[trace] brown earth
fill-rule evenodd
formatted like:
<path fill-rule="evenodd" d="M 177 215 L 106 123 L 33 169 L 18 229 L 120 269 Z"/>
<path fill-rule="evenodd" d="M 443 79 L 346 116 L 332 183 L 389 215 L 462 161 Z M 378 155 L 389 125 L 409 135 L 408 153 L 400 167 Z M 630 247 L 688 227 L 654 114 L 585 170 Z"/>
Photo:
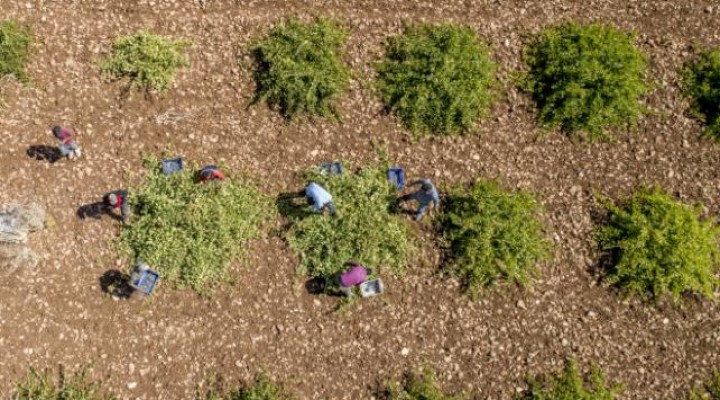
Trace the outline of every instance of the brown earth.
<path fill-rule="evenodd" d="M 0 279 L 0 391 L 8 393 L 29 367 L 92 366 L 92 375 L 124 399 L 189 399 L 208 373 L 216 371 L 233 381 L 247 379 L 262 368 L 301 399 L 370 399 L 378 385 L 411 369 L 430 364 L 439 372 L 441 385 L 452 390 L 471 389 L 477 399 L 505 399 L 524 386 L 523 377 L 557 369 L 567 357 L 602 367 L 610 380 L 625 382 L 624 399 L 680 399 L 720 361 L 720 311 L 716 305 L 692 300 L 683 308 L 623 301 L 611 289 L 600 286 L 590 270 L 596 259 L 591 238 L 594 189 L 616 199 L 643 183 L 661 185 L 688 202 L 703 202 L 711 215 L 720 211 L 720 146 L 700 138 L 701 125 L 687 116 L 687 104 L 678 89 L 678 69 L 690 56 L 693 45 L 720 46 L 719 3 L 712 1 L 386 1 L 86 1 L 0 0 L 1 17 L 31 23 L 38 41 L 28 70 L 34 82 L 26 88 L 8 80 L 1 82 L 6 102 L 0 126 L 0 165 L 4 170 L 0 204 L 35 199 L 47 207 L 57 226 L 33 237 L 31 245 L 47 257 L 36 270 L 4 274 Z M 432 268 L 414 268 L 407 276 L 390 282 L 384 298 L 355 304 L 346 314 L 333 313 L 337 299 L 308 295 L 293 272 L 296 260 L 279 237 L 253 242 L 249 268 L 236 268 L 237 283 L 206 298 L 161 286 L 152 300 L 117 300 L 101 293 L 99 279 L 107 270 L 126 267 L 112 248 L 119 227 L 114 220 L 77 219 L 77 208 L 126 183 L 129 173 L 140 171 L 142 156 L 167 147 L 196 162 L 221 162 L 256 179 L 269 194 L 300 188 L 297 172 L 327 159 L 344 159 L 359 165 L 374 162 L 381 147 L 413 177 L 429 176 L 442 186 L 483 177 L 501 178 L 508 186 L 536 191 L 547 209 L 548 229 L 556 247 L 556 260 L 544 266 L 533 290 L 494 292 L 473 303 L 460 294 L 458 283 L 435 275 Z M 620 134 L 617 143 L 577 144 L 554 132 L 542 137 L 527 99 L 512 88 L 508 74 L 521 66 L 521 45 L 544 25 L 570 20 L 610 22 L 638 33 L 638 44 L 651 58 L 651 76 L 657 85 L 645 101 L 655 113 L 643 119 L 636 132 Z M 372 89 L 372 66 L 386 37 L 400 31 L 403 21 L 446 21 L 467 24 L 487 39 L 500 66 L 507 94 L 476 134 L 457 139 L 411 139 L 392 117 L 384 116 Z M 290 16 L 332 16 L 351 27 L 347 58 L 356 77 L 341 104 L 342 122 L 301 121 L 288 124 L 266 106 L 248 107 L 254 88 L 247 44 L 281 19 Z M 108 52 L 112 38 L 142 28 L 195 41 L 190 67 L 179 72 L 167 97 L 121 96 L 123 84 L 106 82 L 93 65 Z M 49 127 L 60 122 L 75 129 L 86 156 L 80 161 L 49 164 L 26 156 L 28 145 L 52 145 Z M 189 116 L 175 123 L 162 119 L 174 113 Z M 427 247 L 428 260 L 437 265 L 438 251 Z"/>

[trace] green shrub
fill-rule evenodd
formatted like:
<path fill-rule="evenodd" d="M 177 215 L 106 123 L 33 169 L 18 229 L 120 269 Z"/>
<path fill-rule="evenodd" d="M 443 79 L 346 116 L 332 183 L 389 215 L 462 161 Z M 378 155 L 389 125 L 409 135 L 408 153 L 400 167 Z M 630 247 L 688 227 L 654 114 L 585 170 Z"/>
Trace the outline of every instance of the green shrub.
<path fill-rule="evenodd" d="M 471 29 L 447 24 L 437 26 L 424 24 L 405 28 L 404 34 L 390 38 L 387 46 L 385 59 L 378 67 L 380 93 L 388 109 L 399 117 L 408 129 L 414 132 L 435 133 L 450 135 L 470 130 L 478 118 L 487 114 L 494 99 L 492 90 L 496 85 L 495 75 L 496 67 L 488 55 L 489 49 L 478 40 Z"/>
<path fill-rule="evenodd" d="M 392 208 L 396 201 L 395 188 L 386 179 L 386 169 L 379 167 L 371 167 L 360 170 L 357 174 L 347 173 L 340 175 L 325 175 L 313 172 L 309 173 L 308 179 L 325 187 L 333 197 L 337 212 L 334 216 L 315 214 L 307 212 L 289 214 L 292 225 L 288 235 L 289 246 L 300 256 L 299 274 L 317 277 L 331 278 L 344 269 L 344 264 L 351 260 L 359 262 L 377 271 L 386 270 L 393 273 L 400 273 L 409 261 L 413 248 L 411 232 L 405 218 L 393 212 Z"/>
<path fill-rule="evenodd" d="M 570 361 L 566 365 L 563 372 L 543 377 L 539 380 L 533 379 L 528 380 L 529 389 L 526 392 L 515 398 L 525 400 L 614 400 L 621 391 L 621 387 L 617 385 L 609 387 L 601 371 L 594 367 L 590 373 L 589 380 L 583 379 L 574 362 Z"/>
<path fill-rule="evenodd" d="M 277 105 L 284 116 L 290 119 L 300 114 L 327 116 L 338 116 L 332 102 L 349 86 L 349 72 L 341 61 L 344 46 L 348 33 L 336 24 L 328 20 L 320 18 L 308 24 L 292 19 L 272 29 L 267 38 L 254 44 L 252 50 L 259 66 L 255 76 L 257 87 L 257 95 L 254 102 L 267 101 L 270 106 Z"/>
<path fill-rule="evenodd" d="M 228 179 L 221 183 L 198 184 L 194 174 L 186 170 L 167 176 L 162 174 L 159 161 L 149 158 L 146 163 L 149 170 L 143 185 L 130 191 L 129 198 L 133 217 L 132 222 L 124 227 L 121 233 L 121 242 L 132 257 L 141 260 L 158 269 L 163 279 L 180 287 L 189 287 L 200 292 L 209 284 L 228 279 L 228 263 L 243 252 L 247 241 L 260 235 L 260 227 L 271 214 L 270 203 L 252 183 L 236 179 Z"/>
<path fill-rule="evenodd" d="M 419 373 L 409 375 L 406 379 L 402 387 L 396 384 L 390 384 L 388 390 L 389 400 L 459 400 L 467 398 L 463 395 L 447 395 L 443 393 L 436 383 L 436 378 L 434 372 L 430 369 L 425 369 Z"/>
<path fill-rule="evenodd" d="M 241 388 L 229 390 L 220 382 L 216 382 L 212 383 L 207 391 L 196 396 L 198 400 L 289 400 L 293 399 L 285 394 L 283 388 L 275 383 L 265 374 L 259 374 L 255 379 L 253 383 Z"/>
<path fill-rule="evenodd" d="M 544 236 L 542 226 L 537 217 L 541 208 L 531 193 L 521 191 L 513 192 L 505 190 L 496 183 L 489 181 L 477 181 L 469 190 L 457 189 L 450 197 L 441 220 L 443 233 L 452 255 L 451 271 L 464 279 L 469 292 L 473 297 L 483 288 L 493 285 L 500 279 L 525 286 L 530 282 L 531 277 L 537 273 L 536 264 L 550 255 L 550 243 Z"/>
<path fill-rule="evenodd" d="M 705 131 L 707 135 L 720 141 L 720 50 L 702 52 L 696 61 L 685 69 L 683 76 L 683 84 L 685 91 L 692 99 L 693 107 L 694 111 L 704 119 L 707 126 Z"/>
<path fill-rule="evenodd" d="M 644 110 L 637 100 L 648 90 L 645 80 L 647 65 L 646 57 L 634 46 L 634 36 L 621 32 L 610 26 L 597 24 L 581 25 L 574 23 L 568 23 L 545 30 L 536 41 L 531 44 L 526 52 L 526 60 L 530 68 L 525 85 L 536 103 L 541 122 L 552 128 L 559 127 L 566 133 L 577 133 L 584 132 L 589 140 L 608 138 L 605 129 L 628 124 L 635 124 Z"/>
<path fill-rule="evenodd" d="M 19 24 L 13 21 L 2 21 L 0 24 L 0 78 L 9 75 L 13 75 L 22 82 L 26 82 L 28 77 L 24 70 L 24 66 L 27 60 L 32 39 L 30 28 Z"/>
<path fill-rule="evenodd" d="M 715 370 L 710 378 L 706 382 L 699 386 L 693 389 L 690 394 L 690 400 L 720 400 L 720 371 Z"/>
<path fill-rule="evenodd" d="M 102 71 L 109 74 L 118 79 L 127 77 L 131 81 L 130 86 L 139 89 L 147 90 L 154 89 L 160 92 L 166 92 L 177 69 L 188 65 L 188 58 L 185 52 L 192 44 L 188 41 L 176 41 L 157 35 L 153 34 L 146 30 L 142 30 L 133 35 L 117 38 L 112 45 L 112 54 L 100 66 Z"/>
<path fill-rule="evenodd" d="M 68 377 L 61 371 L 57 380 L 52 379 L 47 371 L 41 373 L 32 368 L 23 382 L 17 383 L 12 399 L 15 400 L 113 400 L 115 397 L 109 395 L 103 394 L 98 383 L 90 383 L 86 378 L 86 370 L 82 370 Z"/>
<path fill-rule="evenodd" d="M 615 284 L 628 293 L 643 296 L 649 295 L 656 299 L 669 293 L 676 302 L 685 292 L 696 292 L 710 299 L 718 285 L 718 238 L 720 231 L 712 218 L 701 219 L 702 210 L 700 206 L 693 208 L 680 203 L 658 189 L 643 188 L 626 201 L 618 205 L 606 201 L 604 205 L 610 211 L 607 224 L 598 229 L 597 235 L 601 246 L 612 258 L 612 266 L 607 273 L 608 282 Z"/>

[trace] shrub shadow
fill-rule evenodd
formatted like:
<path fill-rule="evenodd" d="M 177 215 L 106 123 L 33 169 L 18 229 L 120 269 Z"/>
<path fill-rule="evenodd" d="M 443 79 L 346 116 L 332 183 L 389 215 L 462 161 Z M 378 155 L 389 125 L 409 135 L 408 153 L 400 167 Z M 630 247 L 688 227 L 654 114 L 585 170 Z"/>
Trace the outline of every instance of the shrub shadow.
<path fill-rule="evenodd" d="M 99 281 L 101 289 L 104 293 L 121 298 L 129 299 L 135 290 L 129 285 L 130 276 L 129 275 L 118 270 L 108 270 L 100 277 Z"/>
<path fill-rule="evenodd" d="M 617 251 L 604 250 L 599 243 L 596 242 L 594 246 L 594 252 L 596 256 L 596 261 L 590 264 L 586 271 L 596 278 L 597 285 L 603 283 L 608 272 L 613 268 L 617 261 L 619 255 Z M 603 207 L 596 204 L 590 208 L 590 217 L 595 229 L 609 222 L 609 215 L 607 210 Z"/>
<path fill-rule="evenodd" d="M 117 221 L 122 221 L 122 217 L 110 211 L 106 205 L 102 202 L 96 202 L 83 205 L 79 207 L 76 213 L 78 218 L 83 220 L 89 218 L 97 219 L 101 219 L 103 215 L 106 215 L 113 219 Z"/>
<path fill-rule="evenodd" d="M 51 164 L 56 162 L 62 158 L 60 151 L 57 147 L 53 146 L 45 145 L 30 145 L 26 151 L 27 156 L 34 159 L 41 161 L 46 161 Z"/>

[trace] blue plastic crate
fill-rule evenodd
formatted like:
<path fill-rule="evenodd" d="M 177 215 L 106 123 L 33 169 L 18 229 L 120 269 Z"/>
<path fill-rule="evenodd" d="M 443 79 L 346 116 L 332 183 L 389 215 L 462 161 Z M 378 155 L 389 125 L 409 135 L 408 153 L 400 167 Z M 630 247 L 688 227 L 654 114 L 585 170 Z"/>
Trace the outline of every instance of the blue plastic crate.
<path fill-rule="evenodd" d="M 396 186 L 397 190 L 402 190 L 405 186 L 405 176 L 404 169 L 399 167 L 393 167 L 388 169 L 387 176 L 389 182 Z"/>
<path fill-rule="evenodd" d="M 343 172 L 343 170 L 340 162 L 324 162 L 320 164 L 320 170 L 331 175 L 341 175 Z"/>
<path fill-rule="evenodd" d="M 170 175 L 177 172 L 181 171 L 183 168 L 183 162 L 182 158 L 174 158 L 170 159 L 162 159 L 162 169 L 164 175 Z"/>
<path fill-rule="evenodd" d="M 140 291 L 146 295 L 151 295 L 159 279 L 159 274 L 155 271 L 151 269 L 144 263 L 139 263 L 133 270 L 130 276 L 129 285 L 133 288 Z"/>

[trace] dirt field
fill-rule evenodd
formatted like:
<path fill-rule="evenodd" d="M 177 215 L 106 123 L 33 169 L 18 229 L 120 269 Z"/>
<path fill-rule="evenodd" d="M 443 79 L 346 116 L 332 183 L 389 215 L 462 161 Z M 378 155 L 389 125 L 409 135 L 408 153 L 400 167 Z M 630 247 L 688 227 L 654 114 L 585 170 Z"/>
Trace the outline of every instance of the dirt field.
<path fill-rule="evenodd" d="M 191 399 L 197 385 L 213 370 L 231 380 L 246 379 L 262 368 L 301 399 L 367 399 L 384 380 L 423 365 L 434 366 L 447 389 L 471 389 L 477 399 L 505 399 L 524 387 L 523 377 L 559 368 L 567 357 L 601 366 L 609 379 L 626 383 L 622 399 L 678 399 L 720 363 L 719 306 L 691 299 L 684 308 L 622 301 L 611 289 L 598 286 L 591 233 L 594 189 L 611 197 L 625 196 L 642 183 L 659 184 L 688 202 L 703 202 L 711 215 L 720 212 L 720 146 L 700 138 L 701 126 L 687 115 L 687 103 L 678 91 L 678 68 L 689 58 L 693 45 L 720 46 L 720 4 L 714 1 L 637 1 L 615 0 L 561 1 L 354 1 L 260 1 L 0 0 L 1 17 L 31 23 L 38 42 L 28 69 L 33 85 L 2 81 L 6 107 L 0 113 L 0 166 L 3 170 L 0 204 L 35 199 L 47 207 L 57 226 L 34 237 L 30 245 L 47 256 L 38 268 L 0 276 L 0 392 L 7 394 L 29 366 L 46 367 L 92 365 L 92 375 L 124 399 Z M 161 286 L 151 300 L 117 300 L 101 293 L 99 278 L 108 270 L 126 268 L 112 248 L 118 229 L 116 220 L 78 219 L 77 209 L 126 184 L 130 172 L 139 171 L 143 156 L 166 148 L 199 163 L 219 161 L 256 179 L 265 191 L 275 194 L 301 187 L 297 173 L 326 159 L 344 159 L 359 165 L 374 162 L 381 147 L 413 177 L 428 176 L 442 186 L 483 177 L 500 177 L 508 186 L 534 190 L 546 207 L 549 233 L 555 244 L 556 260 L 541 267 L 542 275 L 531 291 L 505 289 L 473 303 L 460 294 L 458 283 L 436 275 L 433 267 L 415 267 L 403 278 L 390 281 L 386 297 L 354 305 L 346 314 L 333 313 L 337 299 L 307 294 L 293 270 L 297 262 L 280 237 L 254 241 L 249 267 L 236 269 L 237 282 L 207 299 Z M 508 73 L 521 66 L 521 45 L 543 26 L 568 20 L 609 22 L 638 33 L 638 46 L 651 57 L 651 77 L 657 85 L 645 101 L 654 113 L 643 119 L 635 133 L 620 134 L 617 143 L 575 144 L 555 132 L 542 137 L 527 99 L 512 88 Z M 403 21 L 446 21 L 468 24 L 489 41 L 508 92 L 476 134 L 457 139 L 411 139 L 392 117 L 385 116 L 372 89 L 373 66 L 386 36 L 400 32 Z M 296 15 L 305 18 L 320 14 L 335 18 L 351 27 L 347 58 L 354 74 L 353 86 L 341 103 L 342 122 L 302 121 L 288 124 L 264 105 L 248 108 L 254 89 L 248 43 L 284 17 Z M 123 84 L 105 82 L 95 67 L 116 35 L 132 33 L 141 28 L 195 41 L 190 67 L 181 70 L 166 98 L 122 97 Z M 30 145 L 52 145 L 51 125 L 64 123 L 75 130 L 86 156 L 79 162 L 46 163 L 26 155 Z M 437 265 L 437 250 L 427 247 L 428 264 Z M 188 117 L 170 123 L 173 113 Z"/>

